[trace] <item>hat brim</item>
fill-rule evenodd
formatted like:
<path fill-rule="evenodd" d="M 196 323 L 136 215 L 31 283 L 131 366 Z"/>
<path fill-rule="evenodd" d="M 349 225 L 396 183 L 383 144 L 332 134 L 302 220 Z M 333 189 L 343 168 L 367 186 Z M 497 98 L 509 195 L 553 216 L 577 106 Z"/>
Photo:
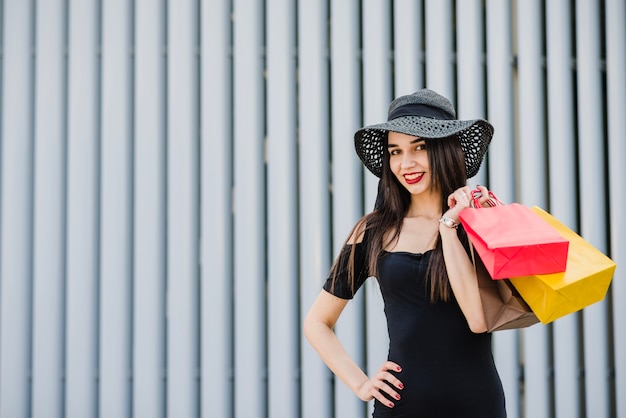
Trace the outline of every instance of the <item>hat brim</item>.
<path fill-rule="evenodd" d="M 389 131 L 397 132 L 426 139 L 432 139 L 456 137 L 459 141 L 464 154 L 468 179 L 476 175 L 493 136 L 494 128 L 490 123 L 483 119 L 465 120 L 443 120 L 417 116 L 404 116 L 384 123 L 367 126 L 358 130 L 354 135 L 355 147 L 357 154 L 365 166 L 376 176 L 380 178 L 382 174 L 383 140 Z"/>

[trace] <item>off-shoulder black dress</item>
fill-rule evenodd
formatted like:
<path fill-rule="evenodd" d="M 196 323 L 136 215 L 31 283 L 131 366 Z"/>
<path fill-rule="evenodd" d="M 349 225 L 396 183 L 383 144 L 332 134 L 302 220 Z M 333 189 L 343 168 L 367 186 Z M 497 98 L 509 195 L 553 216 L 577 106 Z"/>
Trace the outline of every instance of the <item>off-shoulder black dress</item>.
<path fill-rule="evenodd" d="M 375 401 L 373 417 L 378 418 L 396 417 L 417 418 L 501 418 L 506 416 L 503 388 L 493 360 L 490 333 L 474 334 L 470 329 L 456 301 L 431 303 L 426 290 L 425 275 L 431 251 L 421 254 L 403 252 L 385 252 L 378 264 L 378 280 L 382 294 L 390 342 L 388 359 L 397 363 L 402 367 L 402 372 L 396 374 L 405 386 L 400 392 L 402 400 L 389 399 L 395 403 L 394 409 Z M 330 276 L 324 285 L 324 289 L 341 298 L 349 299 L 354 296 L 348 284 L 345 266 L 341 266 L 334 287 Z M 364 244 L 357 244 L 355 258 L 355 293 L 367 278 L 364 250 Z"/>

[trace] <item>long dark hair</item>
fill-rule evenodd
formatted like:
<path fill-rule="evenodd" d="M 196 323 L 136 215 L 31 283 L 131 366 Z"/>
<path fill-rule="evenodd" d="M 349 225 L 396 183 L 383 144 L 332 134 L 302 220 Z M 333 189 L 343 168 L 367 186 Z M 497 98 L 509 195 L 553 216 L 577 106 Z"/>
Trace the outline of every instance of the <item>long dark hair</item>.
<path fill-rule="evenodd" d="M 387 137 L 385 136 L 383 146 L 382 173 L 379 193 L 383 193 L 376 209 L 362 218 L 355 227 L 351 235 L 360 236 L 367 233 L 368 239 L 364 241 L 369 276 L 377 276 L 377 264 L 385 248 L 399 237 L 405 217 L 411 204 L 411 196 L 404 186 L 400 183 L 390 169 L 387 145 Z M 431 187 L 441 196 L 441 212 L 448 210 L 447 197 L 455 190 L 466 185 L 467 179 L 464 157 L 459 141 L 456 137 L 434 139 L 425 139 L 431 174 Z M 438 235 L 434 249 L 431 255 L 426 275 L 431 302 L 448 301 L 451 295 L 451 290 L 445 265 L 440 236 Z M 331 270 L 335 280 L 337 276 L 338 266 L 348 264 L 348 280 L 352 290 L 354 286 L 354 266 L 353 266 L 355 242 L 352 246 L 350 253 L 340 255 Z M 457 233 L 467 249 L 467 236 L 460 226 Z"/>

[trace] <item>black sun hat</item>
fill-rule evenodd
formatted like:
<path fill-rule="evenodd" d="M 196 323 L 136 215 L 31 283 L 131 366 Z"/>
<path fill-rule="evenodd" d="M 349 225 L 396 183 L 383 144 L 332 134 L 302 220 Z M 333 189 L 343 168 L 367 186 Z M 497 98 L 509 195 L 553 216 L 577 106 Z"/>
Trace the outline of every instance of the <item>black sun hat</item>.
<path fill-rule="evenodd" d="M 367 169 L 379 178 L 382 174 L 383 143 L 388 132 L 392 131 L 422 138 L 432 139 L 452 137 L 456 137 L 459 141 L 464 154 L 468 179 L 476 175 L 493 136 L 494 128 L 490 123 L 482 119 L 466 120 L 456 120 L 456 112 L 450 101 L 432 90 L 422 89 L 412 94 L 399 97 L 392 102 L 389 107 L 387 122 L 363 127 L 354 134 L 355 147 L 357 154 Z"/>

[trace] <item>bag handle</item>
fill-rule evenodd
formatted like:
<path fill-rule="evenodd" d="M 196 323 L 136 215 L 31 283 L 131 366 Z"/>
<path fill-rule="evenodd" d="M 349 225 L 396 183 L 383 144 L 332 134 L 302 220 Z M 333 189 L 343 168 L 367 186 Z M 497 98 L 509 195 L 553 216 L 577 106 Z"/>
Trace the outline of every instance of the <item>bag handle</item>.
<path fill-rule="evenodd" d="M 479 200 L 483 193 L 477 189 L 473 189 L 471 193 L 470 207 L 477 209 L 483 208 Z M 497 198 L 493 192 L 489 191 L 489 199 L 485 202 L 489 207 L 504 206 L 505 204 Z"/>

